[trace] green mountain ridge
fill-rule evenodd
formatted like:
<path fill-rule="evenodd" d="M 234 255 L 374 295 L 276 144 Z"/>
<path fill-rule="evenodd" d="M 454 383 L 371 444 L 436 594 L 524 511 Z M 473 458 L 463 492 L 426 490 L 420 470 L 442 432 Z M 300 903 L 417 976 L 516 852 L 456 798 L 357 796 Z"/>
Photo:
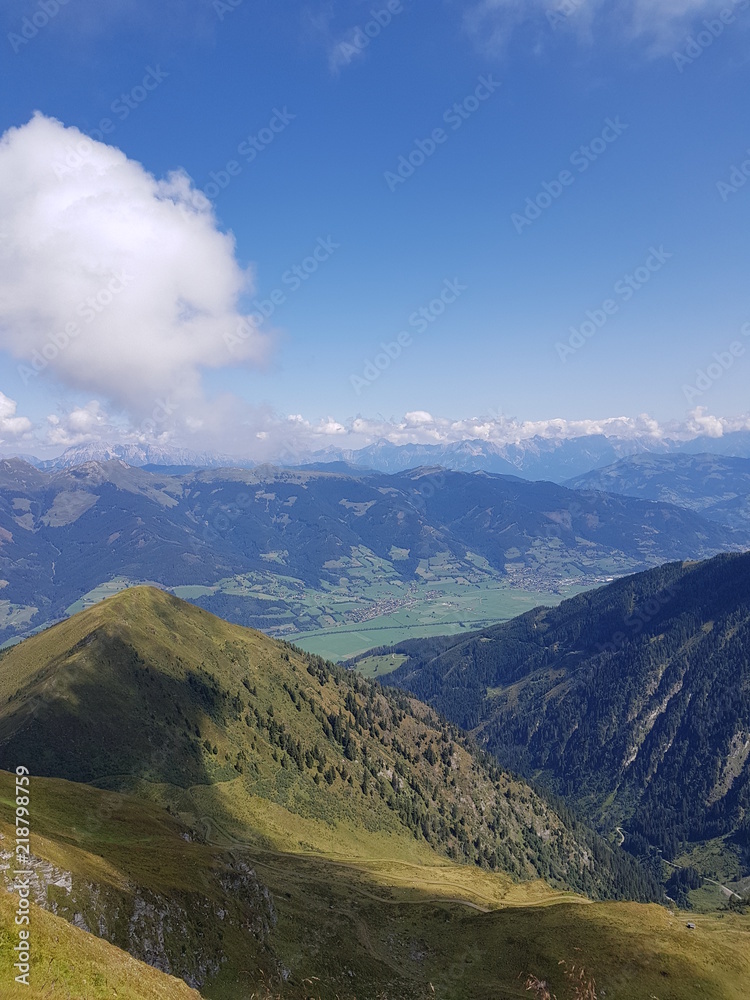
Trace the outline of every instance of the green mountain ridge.
<path fill-rule="evenodd" d="M 207 815 L 225 830 L 242 833 L 244 807 L 261 798 L 304 818 L 327 824 L 341 823 L 418 839 L 457 859 L 511 872 L 519 877 L 549 877 L 572 889 L 609 895 L 624 891 L 606 865 L 624 860 L 601 844 L 603 866 L 593 876 L 584 860 L 594 845 L 578 843 L 561 819 L 535 794 L 474 754 L 457 729 L 441 722 L 430 709 L 257 633 L 226 623 L 155 588 L 132 588 L 7 651 L 0 659 L 0 760 L 23 760 L 33 773 L 149 796 L 183 815 Z M 653 889 L 640 880 L 635 897 L 645 898 Z"/>

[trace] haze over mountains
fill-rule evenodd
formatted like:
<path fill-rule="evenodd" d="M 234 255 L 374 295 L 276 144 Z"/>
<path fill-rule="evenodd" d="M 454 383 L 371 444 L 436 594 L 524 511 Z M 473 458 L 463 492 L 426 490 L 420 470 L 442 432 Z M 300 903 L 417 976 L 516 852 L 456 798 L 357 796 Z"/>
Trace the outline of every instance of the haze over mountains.
<path fill-rule="evenodd" d="M 338 473 L 270 468 L 202 470 L 177 475 L 131 467 L 118 460 L 47 471 L 16 459 L 0 462 L 0 509 L 3 640 L 61 616 L 72 604 L 97 587 L 119 577 L 132 582 L 155 582 L 166 587 L 210 587 L 241 576 L 253 590 L 238 601 L 224 601 L 218 610 L 239 621 L 264 627 L 315 628 L 329 620 L 330 610 L 303 612 L 300 604 L 309 590 L 332 592 L 355 614 L 369 585 L 377 581 L 397 597 L 413 586 L 447 581 L 460 588 L 488 582 L 547 592 L 572 583 L 587 585 L 676 558 L 697 558 L 750 545 L 750 528 L 729 528 L 677 506 L 594 492 L 575 492 L 555 484 L 489 474 L 420 469 L 395 475 Z M 263 583 L 282 580 L 285 590 L 270 595 Z M 187 595 L 209 601 L 208 591 Z"/>
<path fill-rule="evenodd" d="M 459 471 L 482 471 L 520 476 L 527 479 L 561 482 L 607 466 L 632 455 L 709 454 L 750 458 L 750 431 L 734 431 L 715 437 L 697 434 L 689 438 L 635 434 L 626 437 L 598 434 L 552 437 L 537 435 L 505 443 L 498 443 L 470 438 L 444 444 L 393 443 L 385 438 L 359 449 L 329 448 L 317 451 L 290 448 L 274 457 L 273 463 L 284 467 L 339 462 L 361 469 L 395 473 L 424 465 L 439 466 Z M 121 444 L 93 441 L 86 444 L 72 446 L 55 458 L 39 459 L 30 454 L 18 456 L 40 468 L 57 469 L 95 461 L 122 460 L 134 466 L 152 466 L 208 468 L 229 467 L 252 468 L 262 464 L 259 460 L 152 444 Z"/>
<path fill-rule="evenodd" d="M 686 440 L 637 435 L 625 438 L 596 434 L 578 437 L 551 437 L 535 436 L 503 445 L 479 440 L 467 440 L 445 445 L 393 444 L 385 440 L 356 451 L 341 451 L 329 450 L 315 457 L 317 461 L 335 459 L 388 472 L 397 472 L 420 465 L 438 465 L 462 471 L 483 471 L 515 475 L 532 480 L 548 480 L 561 483 L 570 478 L 611 464 L 624 457 L 636 454 L 714 453 L 720 455 L 742 455 L 750 458 L 750 434 L 743 431 L 726 434 L 718 438 L 699 436 Z"/>

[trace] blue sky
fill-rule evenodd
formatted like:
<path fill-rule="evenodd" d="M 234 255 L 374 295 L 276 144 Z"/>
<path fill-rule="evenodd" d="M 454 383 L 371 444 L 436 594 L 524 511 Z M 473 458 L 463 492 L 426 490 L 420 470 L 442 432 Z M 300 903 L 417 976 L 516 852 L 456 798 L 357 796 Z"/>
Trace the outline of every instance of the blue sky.
<path fill-rule="evenodd" d="M 32 177 L 19 195 L 0 198 L 5 251 L 21 267 L 0 291 L 0 388 L 4 395 L 0 424 L 4 450 L 38 451 L 97 437 L 159 434 L 180 443 L 248 453 L 284 441 L 311 447 L 389 436 L 396 440 L 467 436 L 471 417 L 499 439 L 511 419 L 542 431 L 556 417 L 575 433 L 613 417 L 653 417 L 653 434 L 710 417 L 715 432 L 747 424 L 750 342 L 741 331 L 750 318 L 747 284 L 750 195 L 750 123 L 747 111 L 750 4 L 693 0 L 607 2 L 415 2 L 343 0 L 279 5 L 262 0 L 143 3 L 46 0 L 47 5 L 10 0 L 0 16 L 0 132 L 26 126 L 35 110 L 62 126 L 5 137 L 5 170 Z M 210 228 L 234 235 L 233 261 L 216 251 L 205 266 L 224 296 L 191 302 L 190 281 L 175 279 L 165 257 L 179 233 L 172 219 L 149 252 L 162 257 L 132 261 L 163 282 L 163 302 L 174 296 L 183 316 L 207 313 L 199 334 L 162 315 L 136 279 L 45 369 L 26 378 L 18 372 L 70 309 L 63 296 L 45 311 L 38 303 L 77 265 L 109 276 L 117 239 L 96 229 L 60 236 L 60 218 L 52 223 L 55 239 L 23 227 L 18 205 L 50 205 L 62 180 L 33 166 L 82 141 L 79 132 L 112 145 L 158 180 L 179 169 L 193 181 L 189 197 L 203 212 L 193 258 L 212 240 Z M 227 325 L 274 300 L 272 316 L 235 351 L 227 350 Z M 71 160 L 78 197 L 99 197 L 100 174 Z M 156 399 L 174 400 L 174 412 L 149 423 Z M 397 358 L 382 352 L 406 333 Z M 143 210 L 162 215 L 155 196 Z M 74 246 L 63 266 L 59 247 Z M 238 288 L 239 271 L 254 282 Z"/>

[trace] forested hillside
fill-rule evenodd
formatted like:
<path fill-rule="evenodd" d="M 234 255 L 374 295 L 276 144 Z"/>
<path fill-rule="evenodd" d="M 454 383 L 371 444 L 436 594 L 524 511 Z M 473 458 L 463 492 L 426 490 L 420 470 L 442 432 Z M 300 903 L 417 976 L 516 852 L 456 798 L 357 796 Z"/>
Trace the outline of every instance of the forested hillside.
<path fill-rule="evenodd" d="M 405 643 L 397 649 L 410 657 L 387 680 L 416 694 L 457 723 L 469 729 L 505 765 L 535 776 L 578 804 L 602 829 L 625 826 L 631 847 L 654 846 L 671 858 L 683 843 L 729 836 L 741 855 L 747 872 L 750 860 L 750 555 L 726 555 L 701 563 L 675 563 L 625 579 L 562 603 L 557 609 L 540 608 L 514 620 L 468 637 Z"/>

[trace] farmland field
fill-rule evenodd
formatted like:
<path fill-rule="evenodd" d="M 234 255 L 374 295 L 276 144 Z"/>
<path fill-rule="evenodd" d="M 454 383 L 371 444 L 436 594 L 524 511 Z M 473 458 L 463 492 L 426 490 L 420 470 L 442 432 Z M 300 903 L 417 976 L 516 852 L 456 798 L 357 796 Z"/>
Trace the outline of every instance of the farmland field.
<path fill-rule="evenodd" d="M 290 634 L 287 638 L 305 650 L 335 660 L 354 656 L 375 646 L 388 645 L 411 638 L 423 638 L 472 630 L 513 617 L 540 605 L 555 605 L 585 588 L 570 586 L 557 593 L 532 592 L 495 584 L 471 586 L 452 583 L 423 585 L 410 592 L 414 600 L 406 606 L 372 618 L 361 624 L 341 624 L 334 628 L 325 628 Z"/>

